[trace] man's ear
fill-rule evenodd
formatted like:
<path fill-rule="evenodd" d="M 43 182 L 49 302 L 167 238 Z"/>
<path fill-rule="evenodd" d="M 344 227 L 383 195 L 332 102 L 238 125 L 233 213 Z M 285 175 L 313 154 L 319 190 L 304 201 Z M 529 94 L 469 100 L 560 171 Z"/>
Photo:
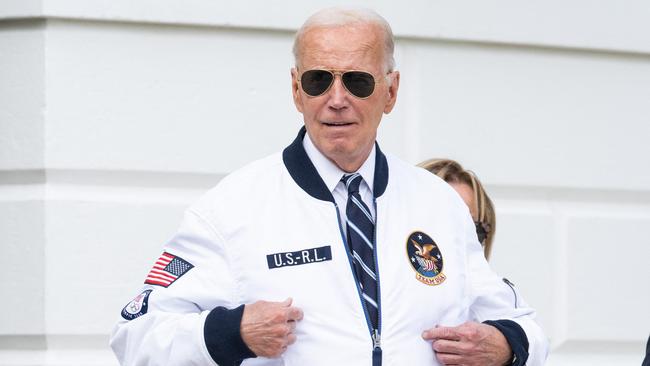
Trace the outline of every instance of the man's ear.
<path fill-rule="evenodd" d="M 301 113 L 303 112 L 302 103 L 302 99 L 298 77 L 298 72 L 296 68 L 295 67 L 291 69 L 292 89 L 292 94 L 295 106 L 296 106 L 297 110 Z"/>
<path fill-rule="evenodd" d="M 384 113 L 387 114 L 391 112 L 396 102 L 397 97 L 397 93 L 399 88 L 400 75 L 399 71 L 393 71 L 389 76 L 392 80 L 388 88 L 388 98 L 384 109 Z"/>

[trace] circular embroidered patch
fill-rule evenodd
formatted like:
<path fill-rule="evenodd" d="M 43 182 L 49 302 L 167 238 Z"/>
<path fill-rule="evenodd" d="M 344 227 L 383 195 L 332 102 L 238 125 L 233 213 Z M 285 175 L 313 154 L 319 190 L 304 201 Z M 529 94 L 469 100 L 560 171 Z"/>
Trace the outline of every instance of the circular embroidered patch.
<path fill-rule="evenodd" d="M 443 265 L 444 263 L 442 255 L 438 246 L 429 235 L 419 231 L 415 231 L 407 238 L 406 245 L 406 250 L 409 263 L 415 272 L 417 280 L 427 285 L 433 286 L 438 285 L 445 281 L 446 277 L 443 272 Z"/>
<path fill-rule="evenodd" d="M 124 319 L 128 320 L 132 320 L 143 315 L 147 313 L 148 307 L 148 298 L 150 294 L 153 290 L 149 289 L 144 291 L 136 297 L 123 308 L 121 314 Z"/>

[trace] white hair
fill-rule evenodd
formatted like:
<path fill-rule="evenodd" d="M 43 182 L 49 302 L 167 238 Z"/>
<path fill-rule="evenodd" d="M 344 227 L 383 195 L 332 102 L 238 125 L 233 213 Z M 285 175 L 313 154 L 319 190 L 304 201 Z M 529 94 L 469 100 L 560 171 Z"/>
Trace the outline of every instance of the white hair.
<path fill-rule="evenodd" d="M 337 7 L 322 9 L 310 16 L 298 30 L 294 38 L 293 51 L 296 67 L 301 53 L 301 48 L 302 39 L 307 30 L 312 28 L 327 27 L 337 27 L 354 24 L 372 24 L 378 26 L 381 30 L 383 34 L 384 44 L 384 62 L 385 72 L 390 72 L 394 70 L 395 64 L 393 55 L 394 51 L 394 43 L 392 29 L 386 20 L 375 11 L 368 9 L 349 9 Z"/>

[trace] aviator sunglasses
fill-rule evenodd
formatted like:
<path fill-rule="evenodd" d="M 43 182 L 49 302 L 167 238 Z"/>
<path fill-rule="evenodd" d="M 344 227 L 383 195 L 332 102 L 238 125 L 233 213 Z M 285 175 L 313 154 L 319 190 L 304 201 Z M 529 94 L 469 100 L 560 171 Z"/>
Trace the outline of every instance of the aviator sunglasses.
<path fill-rule="evenodd" d="M 372 74 L 362 71 L 345 71 L 333 70 L 313 69 L 304 72 L 299 80 L 301 86 L 304 92 L 308 95 L 314 97 L 320 96 L 328 91 L 332 85 L 336 75 L 340 75 L 343 86 L 349 93 L 358 98 L 363 99 L 367 98 L 373 94 L 377 82 Z"/>

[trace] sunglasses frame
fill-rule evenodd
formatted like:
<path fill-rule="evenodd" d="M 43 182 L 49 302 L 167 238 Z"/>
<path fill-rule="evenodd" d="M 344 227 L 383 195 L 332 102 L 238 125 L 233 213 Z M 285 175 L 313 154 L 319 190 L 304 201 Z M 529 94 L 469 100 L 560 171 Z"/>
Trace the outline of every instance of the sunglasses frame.
<path fill-rule="evenodd" d="M 303 92 L 310 97 L 317 97 L 321 96 L 325 94 L 330 90 L 336 79 L 337 74 L 338 75 L 344 88 L 349 94 L 358 99 L 364 100 L 372 96 L 376 89 L 377 85 L 385 81 L 385 77 L 379 79 L 373 74 L 367 71 L 361 70 L 353 70 L 331 69 L 323 69 L 317 68 L 303 71 L 297 79 L 298 84 Z M 358 72 L 367 74 L 371 76 L 374 82 L 373 89 L 372 93 L 365 97 L 360 97 L 351 92 L 348 88 L 343 81 L 343 75 L 350 72 Z M 326 89 L 321 93 L 317 95 L 312 95 L 306 92 L 303 87 L 301 82 L 303 74 L 310 71 L 322 71 L 330 73 L 333 76 L 332 80 Z M 392 72 L 389 72 L 385 75 L 388 75 Z"/>

